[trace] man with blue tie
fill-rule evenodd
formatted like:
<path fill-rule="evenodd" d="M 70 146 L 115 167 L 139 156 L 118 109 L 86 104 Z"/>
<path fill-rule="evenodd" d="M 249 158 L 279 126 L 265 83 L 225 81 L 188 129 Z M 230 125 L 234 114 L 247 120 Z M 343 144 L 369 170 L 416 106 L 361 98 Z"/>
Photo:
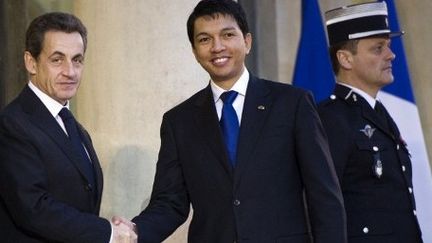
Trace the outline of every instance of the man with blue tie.
<path fill-rule="evenodd" d="M 42 15 L 33 20 L 27 30 L 24 57 L 25 66 L 30 80 L 18 97 L 9 104 L 0 114 L 0 242 L 11 243 L 66 242 L 86 243 L 135 242 L 137 235 L 126 226 L 110 224 L 108 220 L 98 217 L 100 207 L 103 183 L 101 167 L 87 131 L 75 120 L 69 109 L 69 101 L 76 93 L 80 84 L 87 42 L 87 30 L 78 18 L 71 14 L 54 12 Z"/>
<path fill-rule="evenodd" d="M 193 216 L 188 233 L 188 243 L 222 243 L 235 242 L 264 243 L 283 242 L 298 243 L 313 242 L 326 243 L 345 243 L 345 217 L 341 194 L 333 167 L 327 142 L 310 93 L 285 84 L 260 79 L 250 74 L 244 64 L 245 58 L 251 49 L 252 41 L 244 11 L 237 2 L 229 0 L 204 0 L 199 2 L 189 17 L 187 24 L 188 35 L 196 60 L 210 75 L 209 85 L 164 115 L 161 127 L 161 145 L 150 203 L 142 213 L 133 219 L 137 229 L 139 242 L 161 242 L 187 219 L 192 204 Z"/>

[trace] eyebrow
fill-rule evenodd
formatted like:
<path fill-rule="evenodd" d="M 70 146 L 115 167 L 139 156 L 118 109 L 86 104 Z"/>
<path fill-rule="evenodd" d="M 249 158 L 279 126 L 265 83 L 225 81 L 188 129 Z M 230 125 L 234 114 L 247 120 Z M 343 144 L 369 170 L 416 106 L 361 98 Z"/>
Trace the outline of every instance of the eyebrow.
<path fill-rule="evenodd" d="M 65 54 L 59 51 L 56 51 L 50 55 L 49 58 L 50 58 L 56 55 L 59 55 L 63 57 L 66 56 Z M 73 59 L 78 57 L 82 57 L 85 56 L 81 53 L 79 53 L 75 55 L 71 58 Z"/>
<path fill-rule="evenodd" d="M 391 40 L 381 40 L 376 43 L 376 44 L 383 45 L 391 44 Z"/>
<path fill-rule="evenodd" d="M 220 31 L 222 32 L 234 30 L 237 28 L 233 27 L 227 27 L 225 28 L 224 28 Z M 194 36 L 197 37 L 201 35 L 210 35 L 206 32 L 202 32 L 198 33 Z"/>
<path fill-rule="evenodd" d="M 56 55 L 65 56 L 65 54 L 59 51 L 56 51 L 50 55 L 49 54 L 49 58 L 50 58 Z"/>

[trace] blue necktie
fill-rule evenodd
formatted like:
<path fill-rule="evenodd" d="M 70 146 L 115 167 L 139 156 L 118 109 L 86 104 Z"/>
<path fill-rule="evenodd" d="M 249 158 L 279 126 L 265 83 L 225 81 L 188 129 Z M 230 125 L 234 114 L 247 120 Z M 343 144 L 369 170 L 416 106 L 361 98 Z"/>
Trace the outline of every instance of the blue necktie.
<path fill-rule="evenodd" d="M 67 108 L 63 108 L 59 113 L 59 115 L 62 119 L 69 137 L 69 138 L 73 145 L 75 150 L 78 151 L 81 159 L 80 161 L 91 184 L 95 187 L 95 180 L 94 171 L 92 163 L 89 158 L 82 142 L 80 134 L 78 131 L 77 124 L 71 112 Z"/>
<path fill-rule="evenodd" d="M 221 117 L 220 124 L 225 141 L 230 161 L 233 167 L 236 162 L 236 157 L 237 143 L 239 132 L 239 123 L 237 115 L 235 110 L 232 105 L 233 101 L 234 101 L 238 94 L 236 91 L 229 91 L 223 93 L 220 97 L 224 104 L 223 105 Z"/>

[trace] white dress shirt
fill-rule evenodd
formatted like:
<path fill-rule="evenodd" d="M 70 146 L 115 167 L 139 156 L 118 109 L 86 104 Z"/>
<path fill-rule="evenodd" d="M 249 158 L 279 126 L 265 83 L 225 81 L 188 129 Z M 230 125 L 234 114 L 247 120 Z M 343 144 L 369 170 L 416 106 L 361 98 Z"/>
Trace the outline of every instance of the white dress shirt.
<path fill-rule="evenodd" d="M 215 104 L 217 113 L 219 120 L 221 119 L 222 108 L 223 106 L 223 102 L 220 98 L 223 92 L 232 91 L 236 91 L 238 94 L 232 105 L 236 112 L 240 126 L 241 120 L 246 93 L 249 80 L 249 73 L 245 66 L 243 73 L 230 90 L 225 90 L 220 87 L 212 80 L 210 80 L 210 84 L 212 91 Z"/>
<path fill-rule="evenodd" d="M 64 106 L 46 94 L 37 87 L 30 81 L 28 83 L 29 88 L 32 90 L 45 106 L 61 127 L 66 134 L 67 134 L 64 124 L 60 116 L 58 115 L 61 110 L 61 109 L 65 107 L 69 109 L 69 102 Z"/>

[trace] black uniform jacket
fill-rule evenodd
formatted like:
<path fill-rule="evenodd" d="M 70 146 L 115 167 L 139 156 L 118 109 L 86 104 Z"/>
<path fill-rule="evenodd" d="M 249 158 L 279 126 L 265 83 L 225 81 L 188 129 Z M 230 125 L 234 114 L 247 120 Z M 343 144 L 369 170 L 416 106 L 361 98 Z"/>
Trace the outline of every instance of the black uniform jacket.
<path fill-rule="evenodd" d="M 318 111 L 327 134 L 333 159 L 343 194 L 347 216 L 347 226 L 349 242 L 388 243 L 409 243 L 420 242 L 420 231 L 415 212 L 415 205 L 412 182 L 412 171 L 410 155 L 395 123 L 386 111 L 387 121 L 380 120 L 375 111 L 364 98 L 345 86 L 337 84 L 333 95 L 318 106 Z"/>

